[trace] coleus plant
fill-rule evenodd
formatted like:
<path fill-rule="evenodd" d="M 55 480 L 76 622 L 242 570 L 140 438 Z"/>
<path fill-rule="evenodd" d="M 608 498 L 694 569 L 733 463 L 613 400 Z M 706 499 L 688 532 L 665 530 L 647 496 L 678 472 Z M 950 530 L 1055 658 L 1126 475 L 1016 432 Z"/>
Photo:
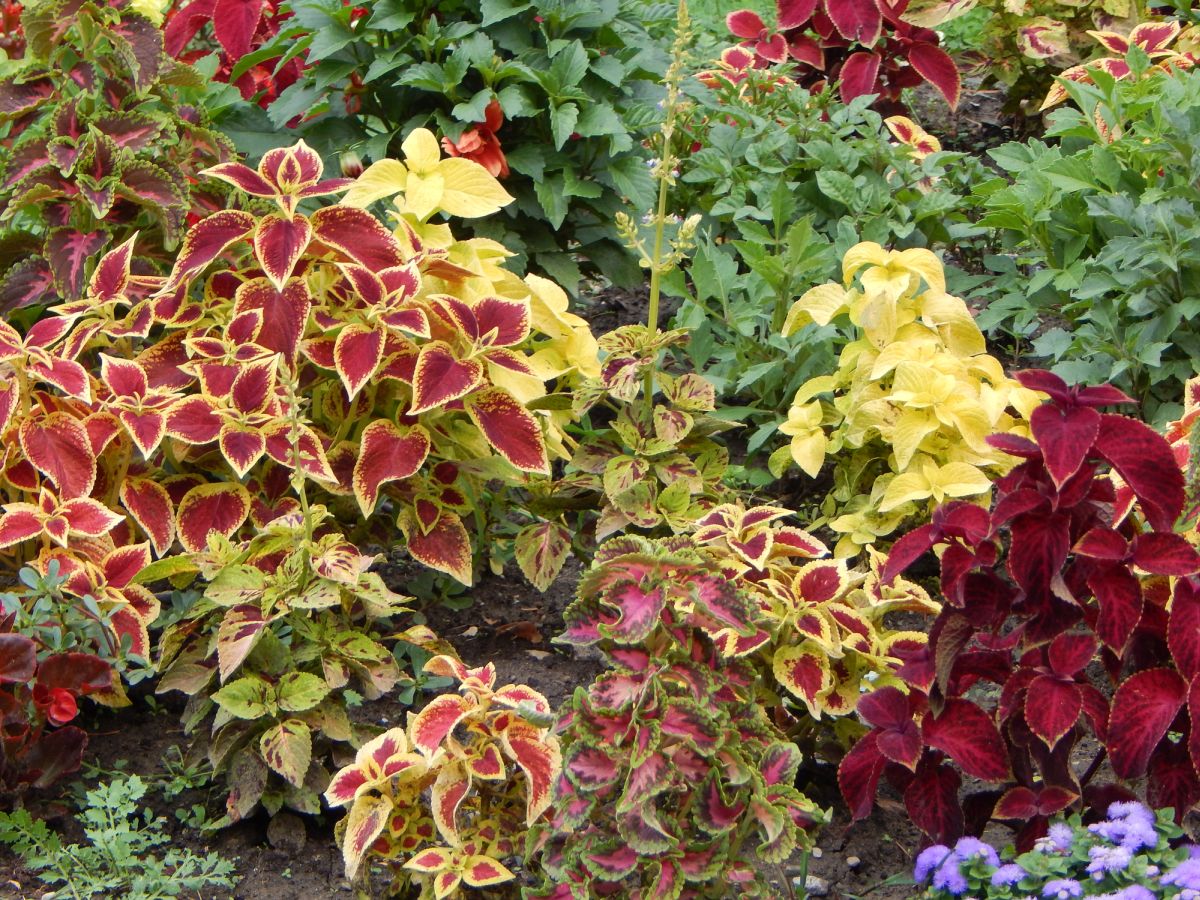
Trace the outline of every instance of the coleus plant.
<path fill-rule="evenodd" d="M 140 273 L 166 269 L 190 217 L 223 206 L 222 191 L 194 187 L 198 171 L 232 156 L 232 143 L 208 126 L 200 99 L 203 80 L 197 71 L 162 56 L 162 34 L 152 22 L 122 3 L 95 3 L 82 0 L 36 0 L 22 13 L 30 47 L 15 72 L 0 80 L 0 144 L 8 151 L 0 177 L 0 219 L 7 231 L 0 245 L 0 311 L 82 298 L 94 261 L 105 251 L 139 233 L 136 270 Z"/>
<path fill-rule="evenodd" d="M 867 94 L 878 95 L 877 104 L 896 112 L 903 89 L 928 83 L 938 91 L 952 108 L 958 104 L 961 79 L 953 59 L 939 46 L 940 36 L 930 28 L 913 25 L 904 18 L 910 0 L 889 3 L 884 0 L 776 0 L 776 21 L 770 26 L 753 10 L 744 9 L 729 13 L 726 23 L 731 33 L 742 40 L 741 44 L 722 53 L 723 69 L 735 72 L 751 67 L 784 66 L 788 75 L 815 92 L 830 84 L 838 84 L 843 102 Z"/>
<path fill-rule="evenodd" d="M 793 786 L 802 755 L 775 727 L 757 700 L 755 668 L 728 652 L 723 635 L 753 636 L 757 628 L 756 606 L 681 536 L 655 541 L 627 535 L 604 544 L 580 584 L 578 598 L 565 612 L 566 630 L 558 642 L 601 649 L 609 668 L 587 688 L 579 687 L 557 727 L 563 744 L 563 766 L 547 825 L 538 827 L 531 845 L 544 872 L 542 885 L 528 896 L 565 899 L 601 896 L 724 897 L 734 885 L 739 896 L 757 896 L 770 887 L 762 865 L 780 863 L 798 846 L 810 846 L 811 832 L 826 815 Z"/>
<path fill-rule="evenodd" d="M 993 431 L 1026 434 L 1025 422 L 1039 395 L 1004 375 L 1000 362 L 986 352 L 985 340 L 964 301 L 947 293 L 943 265 L 929 249 L 887 250 L 870 241 L 851 247 L 843 259 L 843 284 L 831 283 L 813 288 L 795 302 L 782 328 L 785 336 L 808 324 L 826 325 L 842 316 L 849 316 L 855 338 L 842 348 L 837 372 L 813 378 L 798 389 L 781 432 L 793 439 L 770 458 L 773 472 L 794 461 L 809 477 L 816 477 L 830 456 L 835 461 L 834 487 L 825 504 L 823 521 L 841 536 L 835 553 L 844 557 L 892 533 L 905 519 L 928 513 L 946 498 L 977 497 L 990 491 L 991 478 L 1010 469 L 1013 459 L 987 442 Z M 832 404 L 815 398 L 832 393 Z"/>
<path fill-rule="evenodd" d="M 829 549 L 811 534 L 782 520 L 791 513 L 782 507 L 727 503 L 713 509 L 697 522 L 689 537 L 700 557 L 736 583 L 757 607 L 755 633 L 746 636 L 731 629 L 713 638 L 726 654 L 752 661 L 763 673 L 762 685 L 777 684 L 780 697 L 800 709 L 789 725 L 789 736 L 815 745 L 830 737 L 829 719 L 851 716 L 862 693 L 899 682 L 894 673 L 905 654 L 917 651 L 926 644 L 923 632 L 890 628 L 886 615 L 900 611 L 925 615 L 936 614 L 940 608 L 920 586 L 898 577 L 885 586 L 880 577 L 880 556 L 872 555 L 867 573 L 850 570 L 844 560 L 829 559 Z M 844 738 L 850 729 L 840 726 Z"/>
<path fill-rule="evenodd" d="M 419 886 L 421 898 L 459 897 L 462 887 L 489 888 L 512 881 L 516 876 L 504 863 L 521 856 L 527 829 L 542 818 L 561 770 L 559 739 L 548 729 L 553 720 L 546 697 L 524 685 L 497 686 L 494 665 L 470 669 L 454 656 L 438 655 L 427 661 L 424 671 L 459 682 L 459 693 L 437 696 L 409 720 L 408 729 L 393 728 L 361 747 L 353 763 L 335 774 L 324 797 L 332 807 L 349 806 L 348 814 L 339 824 L 347 877 L 352 879 L 375 863 L 392 869 L 392 892 Z"/>
<path fill-rule="evenodd" d="M 1030 418 L 1033 440 L 1000 434 L 991 443 L 1023 461 L 999 481 L 991 508 L 955 501 L 940 507 L 931 522 L 897 540 L 883 572 L 886 581 L 931 549 L 939 550 L 944 608 L 931 628 L 928 647 L 907 655 L 899 673 L 905 688 L 890 687 L 862 698 L 857 709 L 871 730 L 842 762 L 838 780 L 855 819 L 867 815 L 882 777 L 902 792 L 913 823 L 939 842 L 979 833 L 991 818 L 1011 825 L 1023 850 L 1046 831 L 1048 818 L 1067 809 L 1105 809 L 1112 799 L 1129 799 L 1142 778 L 1150 805 L 1173 808 L 1179 818 L 1200 802 L 1193 681 L 1200 669 L 1196 640 L 1200 600 L 1200 554 L 1175 528 L 1185 499 L 1183 474 L 1167 441 L 1143 423 L 1098 408 L 1132 401 L 1110 386 L 1070 387 L 1055 375 L 1037 370 L 1017 373 L 1021 383 L 1050 397 Z M 1119 783 L 1096 784 L 1105 757 Z M 964 775 L 984 783 L 960 798 Z M 1082 773 L 1075 766 L 1080 754 L 1091 762 Z M 1106 675 L 1112 690 L 1101 690 L 1095 682 Z"/>

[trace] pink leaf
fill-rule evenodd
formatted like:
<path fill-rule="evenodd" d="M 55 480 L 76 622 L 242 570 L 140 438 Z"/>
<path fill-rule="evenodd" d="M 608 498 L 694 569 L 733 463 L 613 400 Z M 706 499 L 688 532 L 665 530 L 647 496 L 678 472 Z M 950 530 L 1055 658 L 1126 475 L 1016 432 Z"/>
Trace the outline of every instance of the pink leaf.
<path fill-rule="evenodd" d="M 731 34 L 744 39 L 757 39 L 766 27 L 764 23 L 757 13 L 748 9 L 742 9 L 728 14 L 726 18 L 726 24 Z"/>

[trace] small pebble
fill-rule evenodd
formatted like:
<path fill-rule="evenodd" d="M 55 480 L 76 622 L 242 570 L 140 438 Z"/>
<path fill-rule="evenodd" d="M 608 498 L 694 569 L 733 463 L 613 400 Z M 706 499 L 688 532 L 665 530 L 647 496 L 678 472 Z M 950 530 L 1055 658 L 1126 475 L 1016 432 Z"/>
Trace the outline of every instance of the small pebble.
<path fill-rule="evenodd" d="M 804 885 L 804 889 L 808 897 L 820 897 L 828 895 L 830 890 L 830 884 L 827 880 L 814 875 L 808 875 Z M 793 879 L 793 885 L 799 888 L 799 879 Z"/>
<path fill-rule="evenodd" d="M 848 856 L 845 861 L 847 866 L 852 869 L 856 869 L 861 863 L 861 859 L 856 856 Z"/>
<path fill-rule="evenodd" d="M 812 858 L 816 859 L 820 859 L 823 855 L 822 849 L 818 846 L 813 848 L 811 852 Z"/>

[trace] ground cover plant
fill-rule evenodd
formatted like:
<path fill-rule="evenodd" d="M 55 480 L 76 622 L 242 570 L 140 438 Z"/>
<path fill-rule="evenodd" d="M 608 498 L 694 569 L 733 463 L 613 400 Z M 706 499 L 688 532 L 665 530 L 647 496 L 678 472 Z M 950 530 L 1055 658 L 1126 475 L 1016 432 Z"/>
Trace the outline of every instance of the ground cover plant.
<path fill-rule="evenodd" d="M 1200 558 L 1200 400 L 1190 326 L 1195 33 L 1185 12 L 1064 12 L 1082 29 L 1077 58 L 987 61 L 1008 94 L 977 92 L 963 48 L 1056 38 L 1050 8 L 964 14 L 944 40 L 928 23 L 961 10 L 838 2 L 705 5 L 501 0 L 467 3 L 39 0 L 0 7 L 0 251 L 11 254 L 0 334 L 0 860 L 22 895 L 203 896 L 588 897 L 1190 897 L 1199 887 L 1187 838 L 1200 805 L 1195 709 Z M 1028 99 L 1036 75 L 1047 128 L 1033 140 L 998 142 L 1041 127 L 997 112 Z"/>

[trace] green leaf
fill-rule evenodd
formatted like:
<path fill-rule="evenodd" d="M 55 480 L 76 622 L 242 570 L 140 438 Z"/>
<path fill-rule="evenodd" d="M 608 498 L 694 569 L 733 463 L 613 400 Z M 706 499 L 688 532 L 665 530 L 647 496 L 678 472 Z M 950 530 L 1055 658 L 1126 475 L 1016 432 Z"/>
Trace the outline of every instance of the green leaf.
<path fill-rule="evenodd" d="M 616 111 L 609 105 L 602 102 L 585 106 L 574 128 L 581 136 L 587 137 L 624 134 L 626 130 Z"/>
<path fill-rule="evenodd" d="M 330 692 L 329 686 L 324 679 L 314 674 L 301 672 L 289 672 L 281 677 L 277 689 L 280 709 L 291 712 L 300 712 L 317 706 Z"/>
<path fill-rule="evenodd" d="M 555 173 L 546 176 L 543 180 L 535 184 L 535 192 L 544 212 L 552 227 L 560 228 L 568 212 L 568 206 L 564 190 L 564 180 L 561 173 Z"/>
<path fill-rule="evenodd" d="M 554 90 L 559 91 L 578 85 L 588 70 L 588 54 L 579 40 L 575 40 L 555 55 L 550 68 L 550 75 L 555 85 Z"/>
<path fill-rule="evenodd" d="M 527 0 L 481 0 L 480 9 L 482 20 L 481 24 L 486 27 L 509 18 L 531 7 L 532 3 Z"/>
<path fill-rule="evenodd" d="M 307 82 L 298 81 L 284 90 L 268 109 L 267 114 L 272 124 L 279 128 L 285 127 L 287 123 L 296 117 L 312 111 L 318 100 L 322 99 L 323 92 Z"/>
<path fill-rule="evenodd" d="M 274 700 L 274 692 L 268 682 L 257 676 L 247 676 L 231 682 L 212 695 L 212 700 L 231 715 L 241 719 L 252 720 L 273 714 Z"/>
<path fill-rule="evenodd" d="M 858 190 L 852 177 L 845 172 L 833 170 L 822 170 L 817 172 L 816 179 L 819 189 L 823 195 L 840 203 L 848 209 L 853 210 L 858 209 Z"/>
<path fill-rule="evenodd" d="M 567 140 L 574 131 L 579 117 L 579 107 L 573 102 L 565 102 L 553 108 L 550 115 L 551 130 L 555 145 L 555 149 L 561 149 Z"/>

